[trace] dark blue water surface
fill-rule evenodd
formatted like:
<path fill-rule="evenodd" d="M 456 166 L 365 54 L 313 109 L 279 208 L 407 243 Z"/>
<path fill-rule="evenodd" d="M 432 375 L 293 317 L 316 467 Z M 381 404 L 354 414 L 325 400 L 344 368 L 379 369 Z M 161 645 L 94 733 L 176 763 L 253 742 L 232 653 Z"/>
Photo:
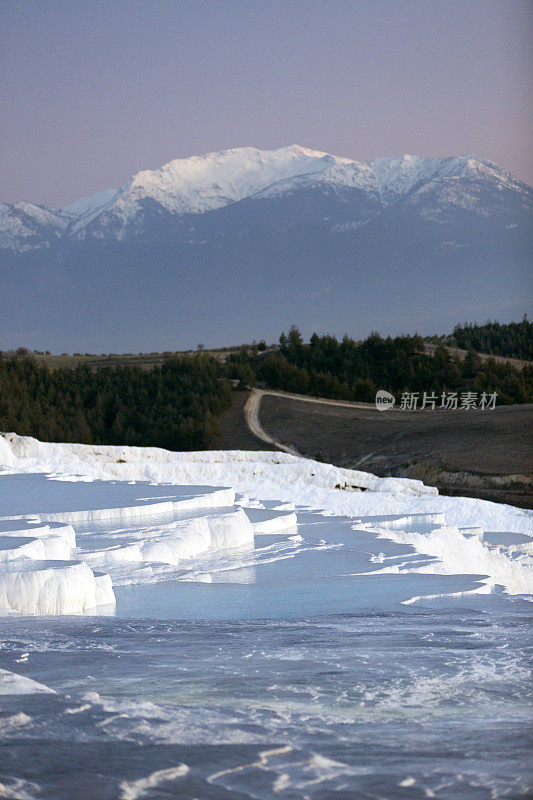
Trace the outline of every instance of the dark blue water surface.
<path fill-rule="evenodd" d="M 118 588 L 116 616 L 46 618 L 0 617 L 0 667 L 44 684 L 56 694 L 11 695 L 0 698 L 0 796 L 28 800 L 135 800 L 139 798 L 329 800 L 391 798 L 469 800 L 526 797 L 530 786 L 531 706 L 527 630 L 530 603 L 504 594 L 449 596 L 479 587 L 479 576 L 416 574 L 354 575 L 369 567 L 369 554 L 383 550 L 388 556 L 413 557 L 412 549 L 364 534 L 356 537 L 346 520 L 325 520 L 303 515 L 297 543 L 285 537 L 257 537 L 255 553 L 238 553 L 211 561 L 210 582 L 172 579 Z M 442 596 L 404 606 L 405 599 L 431 594 Z"/>

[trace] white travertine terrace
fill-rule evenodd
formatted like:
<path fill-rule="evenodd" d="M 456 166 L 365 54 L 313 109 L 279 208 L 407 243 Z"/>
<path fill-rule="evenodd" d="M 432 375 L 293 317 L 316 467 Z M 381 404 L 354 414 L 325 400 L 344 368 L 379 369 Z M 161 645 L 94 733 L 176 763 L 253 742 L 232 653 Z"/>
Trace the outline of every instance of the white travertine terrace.
<path fill-rule="evenodd" d="M 414 480 L 377 477 L 368 473 L 336 467 L 284 453 L 225 451 L 178 453 L 158 449 L 45 443 L 12 434 L 0 435 L 0 610 L 4 613 L 55 614 L 84 614 L 115 605 L 113 586 L 177 576 L 187 581 L 187 565 L 194 562 L 196 581 L 210 577 L 201 560 L 229 552 L 253 552 L 255 536 L 273 537 L 288 537 L 296 547 L 303 537 L 297 535 L 298 508 L 306 508 L 351 521 L 354 535 L 366 530 L 413 549 L 423 557 L 381 563 L 371 574 L 416 572 L 425 574 L 478 575 L 482 580 L 477 591 L 489 592 L 500 586 L 510 594 L 527 594 L 533 591 L 531 512 L 471 498 L 439 497 L 437 490 Z M 495 532 L 485 538 L 484 531 L 507 531 L 501 542 Z"/>

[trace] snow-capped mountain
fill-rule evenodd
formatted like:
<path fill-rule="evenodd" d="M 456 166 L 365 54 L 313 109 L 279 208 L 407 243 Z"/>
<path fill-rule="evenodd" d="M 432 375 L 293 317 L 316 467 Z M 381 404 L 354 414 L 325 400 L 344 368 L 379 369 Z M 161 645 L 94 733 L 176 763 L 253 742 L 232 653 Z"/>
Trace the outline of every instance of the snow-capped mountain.
<path fill-rule="evenodd" d="M 474 208 L 480 213 L 485 213 L 474 193 L 456 185 L 459 179 L 490 183 L 499 191 L 510 190 L 524 195 L 524 200 L 529 201 L 528 190 L 508 172 L 487 161 L 470 156 L 441 159 L 422 158 L 406 155 L 399 158 L 382 158 L 369 162 L 359 162 L 294 145 L 273 151 L 263 151 L 253 148 L 241 148 L 184 159 L 175 159 L 158 169 L 140 171 L 118 190 L 110 189 L 82 199 L 62 208 L 47 208 L 26 202 L 0 206 L 0 247 L 22 250 L 49 246 L 59 238 L 93 238 L 121 240 L 141 232 L 145 203 L 157 204 L 161 210 L 179 216 L 212 211 L 249 198 L 272 198 L 307 188 L 323 187 L 333 191 L 354 190 L 365 194 L 377 207 L 386 208 L 415 190 L 423 194 L 437 188 L 448 204 Z"/>
<path fill-rule="evenodd" d="M 342 332 L 350 329 L 348 307 L 365 295 L 384 321 L 398 319 L 398 307 L 389 315 L 386 300 L 393 280 L 396 298 L 408 284 L 411 296 L 405 298 L 405 318 L 400 327 L 411 328 L 436 315 L 434 308 L 415 304 L 434 282 L 453 306 L 447 328 L 456 321 L 474 317 L 503 315 L 498 309 L 520 304 L 524 296 L 524 271 L 527 267 L 533 191 L 507 171 L 474 155 L 436 159 L 407 156 L 360 162 L 294 145 L 273 151 L 243 148 L 172 161 L 158 169 L 140 171 L 120 188 L 104 191 L 55 210 L 26 202 L 0 206 L 0 247 L 8 289 L 19 291 L 22 273 L 30 290 L 49 292 L 39 316 L 47 315 L 47 326 L 37 325 L 39 338 L 58 326 L 49 307 L 60 301 L 64 310 L 67 290 L 74 306 L 80 296 L 93 298 L 95 316 L 109 317 L 110 286 L 128 285 L 131 308 L 152 308 L 157 315 L 175 292 L 178 306 L 187 294 L 186 317 L 195 306 L 196 336 L 206 337 L 200 324 L 203 310 L 211 328 L 218 311 L 207 311 L 216 300 L 216 287 L 234 287 L 239 299 L 251 278 L 261 286 L 263 308 L 273 299 L 276 310 L 286 309 L 276 328 L 302 315 L 314 326 Z M 261 333 L 244 328 L 226 332 L 228 338 L 246 338 Z M 151 277 L 149 293 L 132 291 L 148 272 Z M 298 292 L 291 318 L 284 291 Z M 251 287 L 244 303 L 247 309 L 257 300 Z M 480 309 L 482 288 L 493 297 Z M 155 318 L 147 342 L 159 336 Z M 114 308 L 115 330 L 124 328 L 116 319 L 123 313 Z M 100 284 L 90 279 L 95 271 L 102 271 Z M 169 330 L 170 309 L 160 330 Z M 188 285 L 192 273 L 203 279 Z M 21 338 L 28 326 L 17 325 Z M 87 348 L 92 337 L 81 336 Z M 453 287 L 446 289 L 446 274 Z M 117 339 L 127 346 L 122 332 Z M 115 300 L 123 303 L 123 292 Z"/>

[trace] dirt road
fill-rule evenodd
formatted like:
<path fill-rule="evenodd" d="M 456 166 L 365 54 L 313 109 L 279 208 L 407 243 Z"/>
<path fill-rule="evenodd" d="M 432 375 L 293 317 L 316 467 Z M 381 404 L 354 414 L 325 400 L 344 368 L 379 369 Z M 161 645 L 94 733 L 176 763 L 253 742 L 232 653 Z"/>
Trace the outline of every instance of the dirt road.
<path fill-rule="evenodd" d="M 408 412 L 395 409 L 380 413 L 370 404 L 325 400 L 273 391 L 253 390 L 244 407 L 245 420 L 254 437 L 270 447 L 319 459 L 343 466 L 367 470 L 376 474 L 415 477 L 437 486 L 443 493 L 476 496 L 533 508 L 532 479 L 533 456 L 530 433 L 533 421 L 533 405 L 501 406 L 492 411 L 422 411 Z"/>

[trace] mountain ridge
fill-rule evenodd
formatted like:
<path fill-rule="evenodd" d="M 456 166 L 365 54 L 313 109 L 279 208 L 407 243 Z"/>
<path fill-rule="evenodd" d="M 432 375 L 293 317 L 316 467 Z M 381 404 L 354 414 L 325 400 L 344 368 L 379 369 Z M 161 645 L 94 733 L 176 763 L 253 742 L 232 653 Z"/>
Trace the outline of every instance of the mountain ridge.
<path fill-rule="evenodd" d="M 119 223 L 118 227 L 109 224 L 111 237 L 119 239 L 128 236 L 128 226 L 139 211 L 139 206 L 145 201 L 157 202 L 165 211 L 178 215 L 205 213 L 245 199 L 267 197 L 318 183 L 333 188 L 347 188 L 365 192 L 386 207 L 409 194 L 416 187 L 421 188 L 435 180 L 466 178 L 473 180 L 494 180 L 498 186 L 520 191 L 528 187 L 508 171 L 487 160 L 471 155 L 442 158 L 429 158 L 408 155 L 378 158 L 368 162 L 362 162 L 296 145 L 267 151 L 249 147 L 238 148 L 181 159 L 173 159 L 157 169 L 139 171 L 120 187 L 95 193 L 59 208 L 54 208 L 26 201 L 10 204 L 0 204 L 0 247 L 22 251 L 27 249 L 49 247 L 55 240 L 66 236 L 80 238 L 95 235 L 89 226 L 101 217 L 104 224 L 111 217 Z M 39 243 L 38 235 L 45 236 Z"/>

